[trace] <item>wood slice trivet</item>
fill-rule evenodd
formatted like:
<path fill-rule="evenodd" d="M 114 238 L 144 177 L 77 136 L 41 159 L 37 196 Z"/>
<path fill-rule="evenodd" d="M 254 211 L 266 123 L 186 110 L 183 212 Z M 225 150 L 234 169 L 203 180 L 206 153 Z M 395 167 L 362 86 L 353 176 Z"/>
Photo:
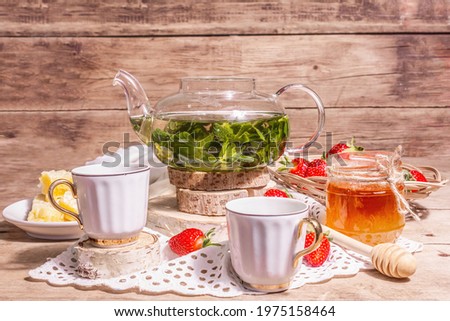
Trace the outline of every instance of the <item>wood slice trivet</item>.
<path fill-rule="evenodd" d="M 183 171 L 171 168 L 168 169 L 170 183 L 179 188 L 194 190 L 213 191 L 218 191 L 238 189 L 261 188 L 267 185 L 270 180 L 270 175 L 267 168 L 259 170 L 235 172 L 197 172 Z"/>
<path fill-rule="evenodd" d="M 192 214 L 179 211 L 175 195 L 168 195 L 149 200 L 147 227 L 168 236 L 174 235 L 188 228 L 197 228 L 201 230 L 205 233 L 212 228 L 215 228 L 215 235 L 212 240 L 215 242 L 220 242 L 228 239 L 227 232 L 226 216 L 209 216 Z"/>
<path fill-rule="evenodd" d="M 103 278 L 111 278 L 147 269 L 147 268 L 160 264 L 160 245 L 157 235 L 141 232 L 137 242 L 129 245 L 113 248 L 100 248 L 94 245 L 90 239 L 79 242 L 74 248 L 74 252 L 77 263 L 76 271 L 79 276 L 90 279 Z"/>
<path fill-rule="evenodd" d="M 261 196 L 267 188 L 263 188 L 253 189 L 238 189 L 222 191 L 199 191 L 181 188 L 177 189 L 177 197 L 178 209 L 183 212 L 201 215 L 214 216 L 226 215 L 225 206 L 227 202 L 239 198 L 253 196 Z"/>
<path fill-rule="evenodd" d="M 226 214 L 225 205 L 228 201 L 248 196 L 247 190 L 241 189 L 222 191 L 215 191 L 211 192 L 203 191 L 198 191 L 186 189 L 177 189 L 177 197 L 178 209 L 183 212 L 211 216 L 222 216 Z"/>

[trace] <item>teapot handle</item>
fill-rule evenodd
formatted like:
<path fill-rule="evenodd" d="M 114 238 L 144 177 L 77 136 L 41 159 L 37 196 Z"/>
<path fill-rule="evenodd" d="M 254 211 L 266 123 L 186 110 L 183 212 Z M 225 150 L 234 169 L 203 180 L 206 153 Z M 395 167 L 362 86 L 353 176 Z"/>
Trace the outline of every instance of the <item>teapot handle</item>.
<path fill-rule="evenodd" d="M 276 92 L 276 96 L 279 96 L 285 92 L 290 89 L 298 89 L 303 91 L 310 95 L 314 101 L 317 107 L 318 111 L 318 118 L 317 127 L 315 131 L 307 143 L 295 148 L 286 148 L 287 153 L 292 154 L 301 152 L 311 146 L 316 140 L 319 137 L 324 125 L 325 121 L 325 112 L 323 104 L 320 98 L 313 90 L 308 87 L 298 83 L 293 83 L 295 84 L 290 84 L 283 87 Z"/>

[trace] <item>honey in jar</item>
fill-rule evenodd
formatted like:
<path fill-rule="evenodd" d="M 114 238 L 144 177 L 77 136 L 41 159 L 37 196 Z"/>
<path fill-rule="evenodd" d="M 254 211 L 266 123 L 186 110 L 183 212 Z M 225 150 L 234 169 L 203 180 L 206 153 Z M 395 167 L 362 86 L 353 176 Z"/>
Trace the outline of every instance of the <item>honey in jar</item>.
<path fill-rule="evenodd" d="M 384 152 L 357 152 L 353 153 L 346 153 L 339 164 L 335 164 L 328 169 L 329 176 L 327 186 L 326 213 L 326 225 L 331 228 L 362 242 L 373 246 L 380 243 L 393 242 L 399 237 L 405 224 L 405 216 L 393 188 L 397 188 L 397 194 L 402 194 L 404 187 L 399 163 L 391 163 L 392 154 Z M 389 166 L 393 166 L 392 170 L 388 170 Z"/>

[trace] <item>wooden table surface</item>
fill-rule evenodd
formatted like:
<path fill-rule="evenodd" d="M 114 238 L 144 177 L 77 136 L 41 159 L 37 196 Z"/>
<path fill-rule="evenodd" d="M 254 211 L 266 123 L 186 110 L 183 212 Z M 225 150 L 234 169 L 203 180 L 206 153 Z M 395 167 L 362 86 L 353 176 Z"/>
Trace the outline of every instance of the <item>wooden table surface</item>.
<path fill-rule="evenodd" d="M 374 270 L 361 272 L 354 276 L 343 278 L 335 278 L 319 284 L 308 284 L 298 289 L 282 293 L 259 296 L 242 296 L 229 299 L 232 300 L 392 300 L 450 300 L 450 221 L 450 200 L 449 196 L 450 187 L 446 186 L 426 199 L 416 202 L 421 208 L 422 222 L 408 221 L 402 236 L 424 243 L 423 252 L 415 254 L 418 262 L 417 272 L 408 280 L 394 280 L 383 276 Z M 0 218 L 0 290 L 0 300 L 224 300 L 208 296 L 187 297 L 169 293 L 153 295 L 134 293 L 113 293 L 106 289 L 82 290 L 69 286 L 57 287 L 38 281 L 31 281 L 27 272 L 43 264 L 47 258 L 54 257 L 66 249 L 73 241 L 56 242 L 33 239 L 19 229 Z M 437 167 L 445 177 L 450 177 L 450 164 L 446 161 L 428 158 L 411 158 L 408 162 L 417 165 L 429 165 Z M 11 203 L 17 200 L 30 197 L 30 195 L 22 195 L 18 192 L 14 199 L 2 200 Z"/>

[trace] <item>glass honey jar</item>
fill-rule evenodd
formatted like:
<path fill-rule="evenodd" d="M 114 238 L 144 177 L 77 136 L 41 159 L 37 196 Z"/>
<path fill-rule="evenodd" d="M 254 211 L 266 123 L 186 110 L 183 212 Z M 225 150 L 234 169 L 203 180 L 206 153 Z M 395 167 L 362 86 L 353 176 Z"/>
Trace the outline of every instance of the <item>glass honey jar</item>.
<path fill-rule="evenodd" d="M 380 243 L 393 242 L 400 236 L 405 224 L 405 212 L 402 200 L 404 187 L 400 156 L 394 153 L 370 151 L 372 152 L 352 152 L 340 154 L 332 165 L 328 167 L 328 179 L 326 189 L 327 194 L 326 201 L 326 225 L 331 228 L 362 242 L 373 246 Z"/>

